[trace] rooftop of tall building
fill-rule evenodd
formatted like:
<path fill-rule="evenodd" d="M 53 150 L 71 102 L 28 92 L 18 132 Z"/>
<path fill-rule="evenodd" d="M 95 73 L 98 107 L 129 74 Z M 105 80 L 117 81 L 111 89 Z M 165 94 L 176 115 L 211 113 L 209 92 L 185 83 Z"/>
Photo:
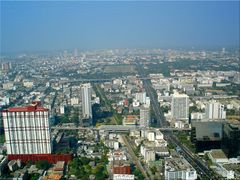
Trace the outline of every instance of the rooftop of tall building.
<path fill-rule="evenodd" d="M 11 107 L 2 111 L 3 112 L 28 112 L 43 111 L 48 111 L 48 109 L 43 107 L 41 107 L 41 102 L 37 101 L 36 102 L 32 102 L 32 104 L 28 106 L 18 107 Z"/>
<path fill-rule="evenodd" d="M 176 92 L 171 96 L 174 97 L 190 97 L 186 94 L 180 94 L 177 92 Z"/>
<path fill-rule="evenodd" d="M 167 160 L 166 158 L 165 165 L 165 169 L 168 171 L 172 171 L 187 170 L 194 170 L 192 166 L 183 158 L 168 158 Z"/>

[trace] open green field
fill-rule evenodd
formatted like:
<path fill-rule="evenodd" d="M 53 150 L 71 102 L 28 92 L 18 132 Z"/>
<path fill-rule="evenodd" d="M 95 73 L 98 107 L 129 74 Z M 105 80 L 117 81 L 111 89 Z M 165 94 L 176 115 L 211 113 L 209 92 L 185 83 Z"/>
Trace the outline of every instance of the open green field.
<path fill-rule="evenodd" d="M 136 69 L 134 65 L 112 65 L 110 66 L 106 66 L 104 69 L 104 73 L 137 73 Z"/>

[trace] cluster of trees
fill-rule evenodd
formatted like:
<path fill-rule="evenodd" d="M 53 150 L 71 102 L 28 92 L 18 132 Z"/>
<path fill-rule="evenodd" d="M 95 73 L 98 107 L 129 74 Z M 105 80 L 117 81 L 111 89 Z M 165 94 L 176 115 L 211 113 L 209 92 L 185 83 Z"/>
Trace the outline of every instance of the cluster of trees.
<path fill-rule="evenodd" d="M 185 70 L 183 69 L 191 70 L 189 69 L 196 70 L 225 70 L 223 71 L 229 70 L 233 70 L 237 71 L 238 70 L 237 68 L 239 67 L 228 65 L 230 66 L 225 66 L 221 64 L 217 67 L 213 65 L 216 65 L 216 61 L 210 60 L 195 61 L 190 59 L 176 59 L 176 61 L 172 62 L 165 62 L 160 64 L 158 63 L 151 64 L 147 65 L 148 69 L 145 69 L 146 74 L 155 73 L 161 73 L 165 76 L 170 76 L 170 73 L 171 69 L 180 69 Z"/>
<path fill-rule="evenodd" d="M 38 161 L 35 163 L 37 168 L 40 169 L 41 169 L 45 170 L 49 168 L 50 166 L 49 162 L 46 160 L 41 160 L 39 161 Z"/>
<path fill-rule="evenodd" d="M 89 179 L 90 174 L 91 175 L 95 175 L 96 179 L 104 179 L 108 178 L 108 175 L 104 159 L 103 158 L 99 159 L 99 158 L 92 159 L 84 157 L 78 158 L 79 157 L 75 158 L 74 158 L 72 162 L 69 165 L 69 173 L 70 175 L 74 175 L 79 179 Z M 88 163 L 93 162 L 94 162 L 95 166 L 92 166 Z"/>
<path fill-rule="evenodd" d="M 51 167 L 51 164 L 46 160 L 42 160 L 38 161 L 35 162 L 33 161 L 28 161 L 26 165 L 28 168 L 32 165 L 34 165 L 35 163 L 36 167 L 36 168 L 45 170 Z"/>
<path fill-rule="evenodd" d="M 94 125 L 98 122 L 102 123 L 103 121 L 104 123 L 104 119 L 107 119 L 112 116 L 112 113 L 107 111 L 103 111 L 101 107 L 103 107 L 99 104 L 95 104 L 92 106 L 93 118 L 93 123 Z"/>
<path fill-rule="evenodd" d="M 77 108 L 72 107 L 68 106 L 65 108 L 65 112 L 64 115 L 56 117 L 57 124 L 58 123 L 75 123 L 77 126 L 79 123 L 79 109 Z"/>
<path fill-rule="evenodd" d="M 156 166 L 152 166 L 150 169 L 153 175 L 154 174 L 158 171 L 157 170 Z"/>
<path fill-rule="evenodd" d="M 165 76 L 170 76 L 170 71 L 169 67 L 167 63 L 162 63 L 164 64 L 150 64 L 146 67 L 148 67 L 148 69 L 145 69 L 146 74 L 157 73 L 161 73 Z"/>
<path fill-rule="evenodd" d="M 134 164 L 129 165 L 131 166 L 131 171 L 133 175 L 134 173 L 135 178 L 140 180 L 145 179 L 144 175 L 143 175 L 139 169 L 138 170 Z"/>
<path fill-rule="evenodd" d="M 101 158 L 97 158 L 77 157 L 73 159 L 74 160 L 70 162 L 69 167 L 69 175 L 74 175 L 79 179 L 89 179 L 89 176 L 94 174 L 97 180 L 106 179 L 108 178 L 108 174 L 106 166 L 108 163 L 107 153 L 109 152 L 108 148 L 102 143 L 104 142 L 100 142 L 98 146 L 98 148 L 102 148 L 103 150 L 103 154 Z M 90 163 L 90 162 L 94 162 L 95 166 L 91 166 Z"/>
<path fill-rule="evenodd" d="M 160 63 L 154 64 L 149 64 L 147 67 L 149 68 L 144 71 L 148 74 L 153 73 L 161 73 L 165 76 L 167 77 L 171 75 L 170 74 L 171 69 L 191 69 L 190 66 L 192 67 L 196 67 L 202 62 L 198 61 L 194 61 L 187 59 L 177 59 L 176 61 L 172 62 L 166 62 L 159 64 Z"/>
<path fill-rule="evenodd" d="M 170 110 L 168 106 L 161 106 L 161 109 L 163 113 L 168 113 L 169 109 Z"/>
<path fill-rule="evenodd" d="M 226 112 L 227 115 L 230 116 L 239 116 L 240 115 L 240 111 L 233 109 L 227 109 Z"/>
<path fill-rule="evenodd" d="M 4 134 L 0 134 L 0 144 L 4 143 L 5 141 L 5 135 Z"/>
<path fill-rule="evenodd" d="M 191 142 L 189 134 L 186 132 L 176 132 L 176 135 L 181 142 L 182 143 L 186 145 L 186 146 L 192 150 L 193 153 L 194 151 L 195 153 L 196 149 L 195 145 Z"/>
<path fill-rule="evenodd" d="M 196 112 L 204 112 L 203 109 L 199 109 L 196 105 L 189 107 L 189 117 L 191 117 L 191 113 Z"/>
<path fill-rule="evenodd" d="M 221 90 L 227 93 L 227 95 L 240 95 L 240 85 L 238 84 L 231 83 L 231 85 L 230 86 L 220 87 L 216 87 L 216 82 L 214 82 L 213 85 L 213 89 L 217 90 Z M 230 83 L 229 81 L 225 82 L 222 83 Z"/>

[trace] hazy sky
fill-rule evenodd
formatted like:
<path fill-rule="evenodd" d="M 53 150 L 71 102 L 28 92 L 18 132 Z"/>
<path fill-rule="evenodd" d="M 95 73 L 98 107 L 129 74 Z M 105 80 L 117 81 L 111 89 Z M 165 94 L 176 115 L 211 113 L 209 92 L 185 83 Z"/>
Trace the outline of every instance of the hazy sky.
<path fill-rule="evenodd" d="M 106 2 L 53 2 L 33 2 L 29 1 L 23 2 L 1 2 L 1 49 L 2 53 L 10 52 L 33 51 L 38 51 L 79 48 L 79 49 L 114 48 L 152 48 L 156 47 L 169 48 L 189 48 L 193 46 L 197 48 L 208 47 L 216 47 L 239 46 L 239 5 L 239 1 L 225 2 L 213 2 L 201 1 L 195 2 L 191 1 L 185 2 L 167 2 L 163 1 L 159 2 L 125 2 L 127 1 L 117 2 L 112 1 Z"/>

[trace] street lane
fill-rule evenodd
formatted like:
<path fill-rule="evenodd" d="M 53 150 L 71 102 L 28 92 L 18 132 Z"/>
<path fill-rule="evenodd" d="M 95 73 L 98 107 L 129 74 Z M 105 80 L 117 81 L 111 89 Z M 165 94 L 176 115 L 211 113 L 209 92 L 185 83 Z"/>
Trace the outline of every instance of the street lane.
<path fill-rule="evenodd" d="M 200 158 L 195 155 L 184 145 L 179 141 L 177 137 L 175 137 L 172 133 L 164 132 L 163 133 L 164 135 L 167 140 L 174 144 L 178 146 L 183 150 L 182 152 L 183 155 L 186 159 L 195 169 L 200 177 L 202 177 L 204 176 L 210 179 L 217 180 L 217 178 L 213 175 L 212 171 L 208 168 L 207 164 L 204 163 Z M 146 91 L 151 100 L 151 105 L 154 113 L 157 120 L 157 125 L 158 123 L 159 127 L 167 127 L 168 125 L 168 123 L 167 123 L 163 113 L 160 108 L 160 106 L 157 100 L 158 99 L 154 97 L 154 93 L 155 91 L 152 87 L 151 83 L 149 82 L 150 81 L 145 79 L 144 78 L 148 76 L 145 74 L 143 69 L 139 63 L 137 64 L 136 64 L 138 71 L 138 72 L 140 76 L 143 80 L 143 84 Z"/>

